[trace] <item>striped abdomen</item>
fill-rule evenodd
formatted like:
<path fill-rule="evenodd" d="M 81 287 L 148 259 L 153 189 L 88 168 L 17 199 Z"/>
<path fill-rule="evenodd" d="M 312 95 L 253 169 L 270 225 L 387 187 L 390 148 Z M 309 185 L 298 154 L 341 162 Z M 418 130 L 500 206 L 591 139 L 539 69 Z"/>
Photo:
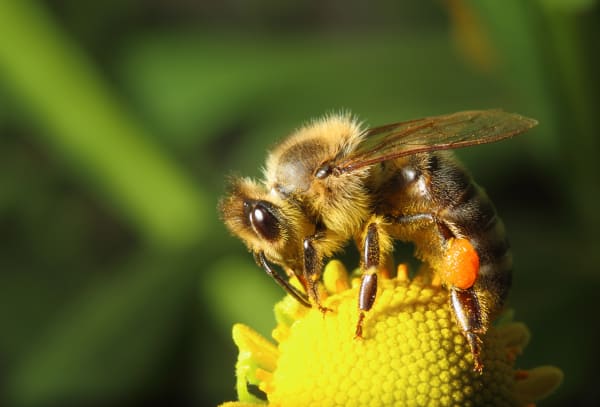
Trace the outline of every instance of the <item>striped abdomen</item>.
<path fill-rule="evenodd" d="M 438 219 L 447 227 L 454 237 L 460 237 L 468 239 L 474 247 L 480 257 L 480 269 L 475 288 L 487 297 L 493 312 L 499 309 L 506 298 L 511 282 L 512 257 L 502 221 L 498 216 L 494 206 L 483 189 L 476 184 L 468 173 L 453 157 L 449 152 L 428 154 L 426 159 L 419 161 L 427 167 L 421 169 L 429 176 L 429 190 L 433 203 L 437 208 Z"/>

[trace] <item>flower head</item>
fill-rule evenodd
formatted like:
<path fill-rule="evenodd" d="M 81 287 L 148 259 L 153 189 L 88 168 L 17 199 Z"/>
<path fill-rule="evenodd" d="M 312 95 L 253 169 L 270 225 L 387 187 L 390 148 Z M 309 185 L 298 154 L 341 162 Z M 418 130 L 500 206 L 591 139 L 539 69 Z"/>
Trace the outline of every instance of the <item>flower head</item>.
<path fill-rule="evenodd" d="M 307 309 L 288 295 L 275 306 L 277 325 L 273 332 L 274 344 L 246 326 L 237 323 L 233 328 L 233 338 L 240 351 L 236 367 L 238 402 L 225 403 L 221 406 L 236 407 L 261 404 L 275 406 L 528 406 L 552 392 L 562 381 L 562 372 L 556 368 L 547 366 L 529 370 L 515 370 L 514 361 L 529 341 L 529 332 L 524 324 L 506 320 L 490 328 L 483 339 L 483 375 L 473 371 L 473 360 L 466 341 L 457 326 L 448 302 L 448 291 L 423 277 L 409 279 L 405 267 L 401 267 L 396 278 L 382 278 L 376 303 L 364 322 L 363 338 L 353 338 L 357 317 L 357 279 L 350 280 L 341 262 L 333 261 L 325 267 L 322 290 L 325 306 L 333 311 L 324 314 L 313 308 Z"/>

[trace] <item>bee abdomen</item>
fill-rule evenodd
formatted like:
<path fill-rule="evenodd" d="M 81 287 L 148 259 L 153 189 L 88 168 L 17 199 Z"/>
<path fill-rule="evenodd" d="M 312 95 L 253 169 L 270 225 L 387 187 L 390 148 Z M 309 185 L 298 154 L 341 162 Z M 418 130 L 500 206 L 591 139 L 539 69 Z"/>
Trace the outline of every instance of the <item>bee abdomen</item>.
<path fill-rule="evenodd" d="M 446 211 L 447 216 L 445 220 L 454 225 L 454 233 L 469 240 L 479 255 L 480 267 L 476 287 L 494 297 L 491 302 L 497 307 L 501 307 L 507 297 L 512 278 L 512 256 L 508 239 L 505 232 L 503 223 L 498 216 L 492 203 L 477 185 L 473 183 L 474 189 L 481 191 L 460 204 Z"/>
<path fill-rule="evenodd" d="M 456 237 L 461 237 L 469 240 L 479 255 L 480 261 L 480 268 L 479 275 L 476 285 L 485 291 L 494 293 L 499 306 L 505 300 L 511 281 L 512 259 L 509 242 L 507 238 L 502 220 L 498 217 L 495 207 L 483 189 L 476 184 L 467 172 L 452 159 L 445 160 L 444 156 L 433 158 L 434 162 L 445 161 L 444 165 L 435 165 L 429 168 L 432 173 L 432 180 L 431 191 L 440 205 L 438 215 L 440 219 Z M 433 173 L 438 168 L 438 174 Z"/>

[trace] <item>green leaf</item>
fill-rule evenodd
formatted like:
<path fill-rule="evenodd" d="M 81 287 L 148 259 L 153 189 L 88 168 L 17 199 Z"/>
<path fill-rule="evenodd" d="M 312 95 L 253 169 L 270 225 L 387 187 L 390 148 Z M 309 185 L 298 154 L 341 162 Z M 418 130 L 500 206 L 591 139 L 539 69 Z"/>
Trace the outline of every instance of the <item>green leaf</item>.
<path fill-rule="evenodd" d="M 140 124 L 129 116 L 126 109 L 82 51 L 60 28 L 39 3 L 28 1 L 0 2 L 0 77 L 42 129 L 39 133 L 54 147 L 57 154 L 67 159 L 77 177 L 92 190 L 98 193 L 108 204 L 112 205 L 139 230 L 144 238 L 177 248 L 188 245 L 207 232 L 205 225 L 208 204 L 202 191 L 184 174 L 179 166 L 153 143 Z"/>

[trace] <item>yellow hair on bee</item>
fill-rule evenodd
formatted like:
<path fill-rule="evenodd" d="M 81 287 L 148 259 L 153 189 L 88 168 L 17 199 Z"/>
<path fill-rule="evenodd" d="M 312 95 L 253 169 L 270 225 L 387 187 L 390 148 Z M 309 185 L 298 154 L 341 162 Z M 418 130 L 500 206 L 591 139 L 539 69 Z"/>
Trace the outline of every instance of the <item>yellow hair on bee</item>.
<path fill-rule="evenodd" d="M 265 180 L 267 185 L 273 181 L 272 175 L 276 172 L 277 165 L 280 164 L 282 154 L 292 149 L 295 151 L 295 147 L 308 141 L 316 141 L 321 148 L 319 155 L 330 158 L 338 154 L 342 155 L 346 155 L 352 152 L 358 144 L 362 141 L 364 130 L 360 121 L 349 112 L 344 111 L 337 113 L 331 113 L 320 118 L 312 120 L 296 130 L 279 144 L 268 156 L 265 169 L 263 171 Z M 296 159 L 304 159 L 300 154 Z"/>
<path fill-rule="evenodd" d="M 362 140 L 364 132 L 359 122 L 347 112 L 338 114 L 332 114 L 311 122 L 297 130 L 273 150 L 269 156 L 264 174 L 266 187 L 298 198 L 306 206 L 310 208 L 313 215 L 321 217 L 327 229 L 333 231 L 342 239 L 348 239 L 370 213 L 370 204 L 369 195 L 365 189 L 364 182 L 369 174 L 368 167 L 351 173 L 323 179 L 315 177 L 314 171 L 331 159 L 342 157 L 352 152 Z M 329 247 L 325 244 L 324 251 L 332 252 Z"/>

